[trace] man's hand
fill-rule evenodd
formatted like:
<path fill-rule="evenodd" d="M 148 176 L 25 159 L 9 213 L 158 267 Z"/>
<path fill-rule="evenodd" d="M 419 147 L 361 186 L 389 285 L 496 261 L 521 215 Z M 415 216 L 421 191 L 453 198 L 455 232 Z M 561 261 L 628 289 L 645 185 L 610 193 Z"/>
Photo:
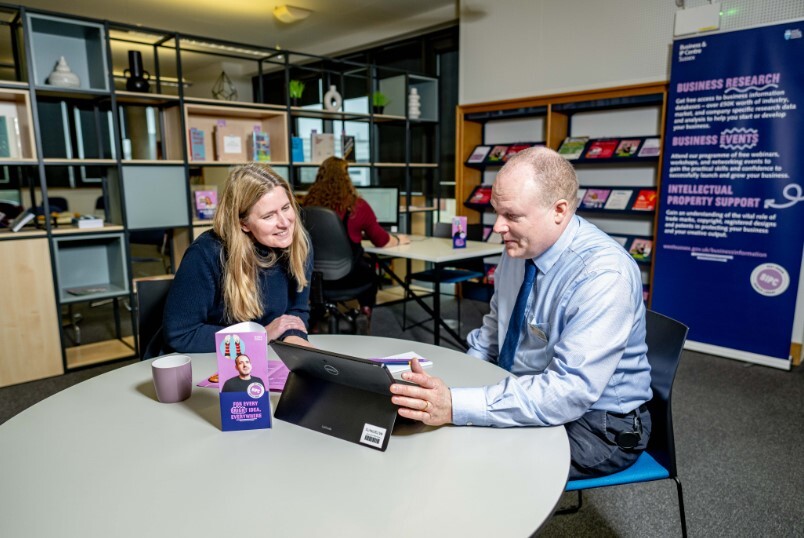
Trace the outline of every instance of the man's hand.
<path fill-rule="evenodd" d="M 265 326 L 265 327 L 269 341 L 277 339 L 287 331 L 293 329 L 302 331 L 307 333 L 307 330 L 303 321 L 299 317 L 285 314 L 275 319 Z"/>
<path fill-rule="evenodd" d="M 402 379 L 418 384 L 418 386 L 399 384 L 392 384 L 390 389 L 393 394 L 392 403 L 399 406 L 398 415 L 411 419 L 420 421 L 428 425 L 440 425 L 452 422 L 452 411 L 450 390 L 441 379 L 426 374 L 416 358 L 411 360 L 411 372 L 402 373 Z"/>

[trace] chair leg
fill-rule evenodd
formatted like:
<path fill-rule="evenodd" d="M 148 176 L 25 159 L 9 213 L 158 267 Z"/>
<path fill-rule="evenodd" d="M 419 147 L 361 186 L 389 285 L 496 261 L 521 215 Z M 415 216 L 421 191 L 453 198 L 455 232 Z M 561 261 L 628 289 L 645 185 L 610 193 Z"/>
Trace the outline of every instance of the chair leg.
<path fill-rule="evenodd" d="M 679 506 L 680 517 L 682 529 L 682 536 L 685 538 L 687 537 L 687 530 L 683 498 L 682 486 L 680 481 L 678 477 L 674 477 L 675 482 L 676 482 Z"/>
<path fill-rule="evenodd" d="M 581 508 L 583 503 L 582 496 L 582 490 L 577 490 L 577 505 L 567 507 L 556 511 L 554 515 L 561 515 L 572 514 L 578 512 Z"/>

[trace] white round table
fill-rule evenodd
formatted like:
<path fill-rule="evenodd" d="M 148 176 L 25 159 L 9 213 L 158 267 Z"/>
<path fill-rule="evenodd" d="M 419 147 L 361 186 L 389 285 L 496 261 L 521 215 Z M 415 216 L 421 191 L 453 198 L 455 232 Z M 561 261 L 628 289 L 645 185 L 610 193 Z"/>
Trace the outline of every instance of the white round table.
<path fill-rule="evenodd" d="M 565 487 L 569 466 L 569 446 L 564 427 L 502 429 L 449 426 L 434 428 L 418 424 L 399 424 L 395 429 L 386 452 L 380 452 L 274 419 L 273 429 L 232 432 L 220 432 L 218 393 L 215 389 L 194 387 L 190 400 L 172 405 L 156 402 L 149 360 L 106 373 L 47 398 L 0 426 L 0 533 L 4 536 L 47 537 L 247 536 L 306 537 L 327 535 L 356 537 L 433 536 L 529 536 L 551 515 Z M 363 336 L 312 336 L 311 341 L 319 347 L 360 357 L 386 356 L 412 350 L 435 361 L 429 372 L 443 378 L 450 386 L 474 386 L 496 382 L 508 372 L 455 351 L 411 341 Z M 196 383 L 216 371 L 215 355 L 193 354 L 193 377 Z M 274 409 L 278 394 L 271 395 Z"/>

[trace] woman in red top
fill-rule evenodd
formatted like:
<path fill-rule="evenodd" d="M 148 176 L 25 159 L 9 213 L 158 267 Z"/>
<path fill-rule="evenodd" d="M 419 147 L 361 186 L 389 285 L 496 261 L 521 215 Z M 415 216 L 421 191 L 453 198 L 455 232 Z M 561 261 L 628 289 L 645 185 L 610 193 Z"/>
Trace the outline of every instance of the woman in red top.
<path fill-rule="evenodd" d="M 403 234 L 389 234 L 379 224 L 372 208 L 357 192 L 348 173 L 348 162 L 342 158 L 330 157 L 323 162 L 318 170 L 315 182 L 304 199 L 303 206 L 317 206 L 330 208 L 345 222 L 348 234 L 355 253 L 362 256 L 362 248 L 360 244 L 363 238 L 369 239 L 376 247 L 393 246 L 410 243 L 409 238 Z M 369 317 L 376 301 L 377 286 L 375 272 L 366 260 L 358 256 L 359 261 L 355 264 L 351 273 L 345 277 L 335 282 L 328 282 L 329 287 L 352 287 L 370 281 L 376 285 L 357 297 L 362 313 Z"/>

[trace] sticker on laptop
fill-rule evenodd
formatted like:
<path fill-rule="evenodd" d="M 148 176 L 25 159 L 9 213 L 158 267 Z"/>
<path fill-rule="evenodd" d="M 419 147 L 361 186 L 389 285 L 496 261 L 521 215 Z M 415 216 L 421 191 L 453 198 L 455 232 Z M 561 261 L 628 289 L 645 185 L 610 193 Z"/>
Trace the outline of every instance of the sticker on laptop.
<path fill-rule="evenodd" d="M 376 447 L 381 449 L 386 435 L 386 429 L 381 427 L 365 423 L 363 429 L 360 440 L 361 443 Z"/>

